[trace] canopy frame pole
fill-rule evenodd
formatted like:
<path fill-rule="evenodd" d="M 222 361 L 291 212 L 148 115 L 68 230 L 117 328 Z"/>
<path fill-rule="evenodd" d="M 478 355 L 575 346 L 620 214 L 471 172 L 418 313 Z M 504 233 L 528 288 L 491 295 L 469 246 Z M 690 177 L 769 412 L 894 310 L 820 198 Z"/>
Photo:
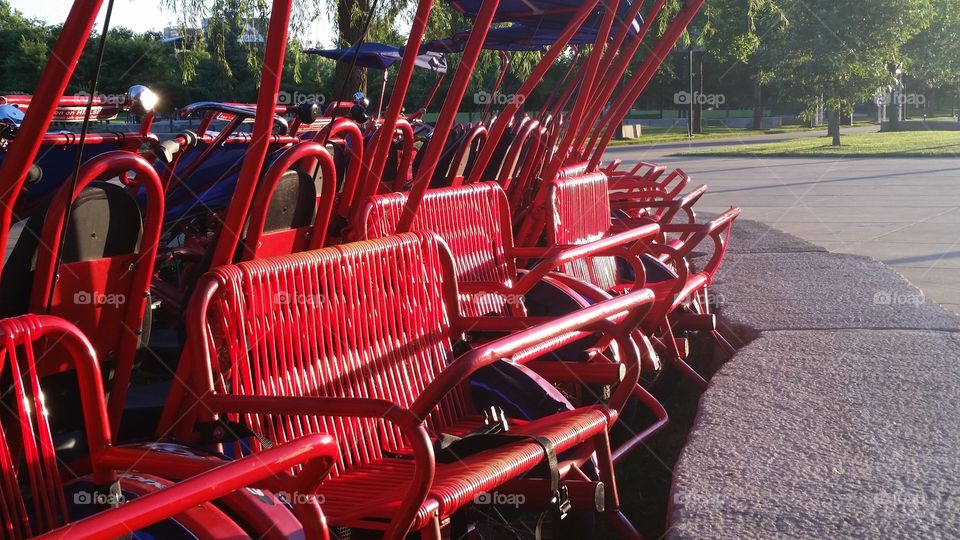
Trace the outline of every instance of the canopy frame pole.
<path fill-rule="evenodd" d="M 607 58 L 605 64 L 613 62 L 599 86 L 600 92 L 593 101 L 592 105 L 598 121 L 588 124 L 578 135 L 574 143 L 574 148 L 581 148 L 590 134 L 589 129 L 597 127 L 602 116 L 604 107 L 610 99 L 618 85 L 617 81 L 623 77 L 629 67 L 630 62 L 642 45 L 654 22 L 661 12 L 665 4 L 665 0 L 657 0 L 648 13 L 641 28 L 628 47 L 617 56 L 615 63 L 612 55 Z M 622 35 L 617 38 L 625 38 L 625 32 L 620 32 Z M 623 44 L 623 39 L 619 39 L 616 43 Z M 631 20 L 637 16 L 634 12 Z M 629 25 L 623 29 L 629 31 Z"/>
<path fill-rule="evenodd" d="M 436 168 L 448 135 L 453 125 L 482 49 L 489 28 L 493 21 L 499 6 L 499 0 L 484 0 L 476 18 L 452 81 L 450 89 L 434 128 L 431 144 L 427 144 L 424 157 L 413 181 L 413 186 L 410 192 L 396 231 L 400 233 L 409 231 L 419 205 L 425 194 Z"/>
<path fill-rule="evenodd" d="M 394 88 L 389 101 L 387 111 L 381 126 L 373 138 L 369 160 L 363 180 L 359 186 L 361 193 L 370 193 L 371 187 L 376 193 L 376 186 L 383 174 L 396 127 L 411 79 L 416 60 L 416 54 L 404 54 L 396 78 Z M 406 47 L 407 50 L 419 51 L 426 30 L 427 22 L 432 10 L 433 0 L 419 0 L 417 10 L 414 16 Z"/>
<path fill-rule="evenodd" d="M 387 85 L 388 80 L 388 76 L 389 68 L 383 70 L 383 78 L 382 87 L 380 95 L 379 100 L 377 111 L 377 119 L 380 119 L 382 111 Z"/>
<path fill-rule="evenodd" d="M 517 97 L 526 97 L 536 87 L 576 33 L 583 22 L 594 9 L 599 0 L 586 0 L 571 18 L 554 44 L 544 56 L 517 93 Z M 469 184 L 478 182 L 482 180 L 481 176 L 492 158 L 499 141 L 508 128 L 511 119 L 520 106 L 519 99 L 515 99 L 508 103 L 496 120 L 490 127 L 487 140 L 482 147 L 473 168 L 464 183 Z"/>
<path fill-rule="evenodd" d="M 279 93 L 293 0 L 274 0 L 272 7 L 264 56 L 257 108 L 260 113 L 255 117 L 250 144 L 241 168 L 234 195 L 224 220 L 221 225 L 210 267 L 210 269 L 232 263 L 240 237 L 267 155 L 273 134 L 274 113 Z"/>
<path fill-rule="evenodd" d="M 585 154 L 593 153 L 588 166 L 588 170 L 596 170 L 608 145 L 620 123 L 629 111 L 631 106 L 645 89 L 656 73 L 663 61 L 668 56 L 687 27 L 703 5 L 704 0 L 687 0 L 645 61 L 642 68 L 633 78 L 629 91 L 623 93 L 616 103 L 600 121 L 586 149 Z"/>

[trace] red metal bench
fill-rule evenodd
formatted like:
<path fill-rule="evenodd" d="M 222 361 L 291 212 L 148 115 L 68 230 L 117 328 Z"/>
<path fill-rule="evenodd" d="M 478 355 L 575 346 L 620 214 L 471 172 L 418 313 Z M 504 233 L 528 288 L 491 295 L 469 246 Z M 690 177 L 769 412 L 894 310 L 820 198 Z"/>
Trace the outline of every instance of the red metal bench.
<path fill-rule="evenodd" d="M 705 389 L 706 383 L 684 360 L 686 343 L 674 335 L 675 331 L 687 329 L 706 330 L 721 345 L 729 350 L 730 346 L 715 329 L 715 318 L 711 315 L 706 291 L 722 261 L 732 223 L 739 214 L 739 209 L 731 209 L 708 223 L 660 224 L 663 237 L 650 246 L 645 265 L 655 267 L 660 266 L 674 275 L 669 278 L 652 282 L 648 280 L 645 285 L 656 293 L 657 302 L 644 326 L 649 335 L 659 337 L 660 351 L 694 382 Z M 564 246 L 582 244 L 635 228 L 648 222 L 646 218 L 611 220 L 606 174 L 597 172 L 557 179 L 549 183 L 543 197 L 536 206 L 534 218 L 527 223 L 537 223 L 537 215 L 545 226 L 546 246 Z M 600 291 L 615 293 L 634 288 L 633 280 L 625 280 L 611 257 L 579 260 L 565 268 L 566 273 L 579 279 L 568 284 L 583 295 L 600 300 L 608 296 Z M 714 244 L 711 256 L 697 271 L 693 267 L 694 249 L 709 239 Z M 539 237 L 537 226 L 526 228 L 526 241 L 536 241 Z M 700 197 L 695 191 L 692 197 Z"/>
<path fill-rule="evenodd" d="M 457 187 L 431 190 L 425 194 L 412 225 L 412 230 L 436 233 L 447 243 L 453 256 L 460 294 L 460 310 L 470 316 L 493 315 L 520 317 L 527 315 L 524 296 L 541 286 L 550 297 L 570 295 L 580 307 L 588 306 L 593 301 L 580 296 L 561 283 L 554 271 L 557 267 L 582 265 L 584 260 L 610 252 L 621 253 L 641 248 L 659 232 L 659 226 L 652 223 L 584 245 L 521 248 L 514 246 L 509 206 L 503 190 L 495 183 L 488 182 Z M 396 193 L 371 198 L 353 224 L 355 235 L 365 238 L 383 237 L 395 230 L 407 200 L 406 194 Z M 609 377 L 611 365 L 606 363 L 553 360 L 534 361 L 527 365 L 552 382 L 583 384 L 616 384 Z M 666 412 L 660 403 L 642 387 L 636 386 L 631 393 L 622 387 L 606 401 L 610 407 L 621 411 L 629 397 L 634 396 L 658 418 L 656 422 L 637 433 L 617 449 L 616 456 L 622 456 L 661 429 L 667 421 Z M 655 371 L 658 360 L 649 350 L 649 345 L 643 334 L 635 333 L 633 338 L 643 352 L 641 360 L 643 371 Z M 517 260 L 538 259 L 538 264 L 518 273 Z M 557 345 L 576 342 L 582 335 L 570 335 L 557 340 Z M 637 290 L 642 288 L 643 268 L 638 268 Z M 594 345 L 602 351 L 606 344 L 602 340 Z"/>
<path fill-rule="evenodd" d="M 458 309 L 454 263 L 442 242 L 433 235 L 409 234 L 217 268 L 202 279 L 190 307 L 189 355 L 180 362 L 178 381 L 192 381 L 192 394 L 185 388 L 175 389 L 162 423 L 189 437 L 196 418 L 211 422 L 215 413 L 246 424 L 252 431 L 277 443 L 325 430 L 338 438 L 341 458 L 321 490 L 326 514 L 333 525 L 384 531 L 387 538 L 401 538 L 411 529 L 428 538 L 440 538 L 440 531 L 452 515 L 480 495 L 495 489 L 509 492 L 507 485 L 543 462 L 544 448 L 531 441 L 516 441 L 468 456 L 455 463 L 436 464 L 432 440 L 442 433 L 463 435 L 484 424 L 463 384 L 479 368 L 538 347 L 541 355 L 553 350 L 550 339 L 575 331 L 604 331 L 615 338 L 625 352 L 628 388 L 636 383 L 639 352 L 627 336 L 638 318 L 628 314 L 617 327 L 607 321 L 626 312 L 641 314 L 652 295 L 641 290 L 540 325 L 524 318 L 509 326 L 503 318 L 465 317 Z M 518 424 L 510 433 L 534 435 L 550 440 L 558 453 L 572 451 L 561 463 L 559 471 L 578 480 L 577 467 L 595 452 L 606 491 L 605 513 L 621 525 L 606 427 L 617 415 L 599 404 Z M 467 331 L 524 329 L 454 358 L 451 342 Z M 529 493 L 550 497 L 546 482 L 525 479 Z"/>
<path fill-rule="evenodd" d="M 112 446 L 99 364 L 91 344 L 73 325 L 57 317 L 28 315 L 0 320 L 0 370 L 8 398 L 0 426 L 0 537 L 12 539 L 41 538 L 98 539 L 120 537 L 174 516 L 180 526 L 201 537 L 236 537 L 247 534 L 232 518 L 209 502 L 250 486 L 312 489 L 337 457 L 334 441 L 326 434 L 317 434 L 233 463 L 216 459 L 185 468 L 195 470 L 188 480 L 175 484 L 150 474 L 154 457 L 143 450 L 129 457 L 129 450 Z M 37 373 L 55 367 L 76 372 L 88 448 L 90 475 L 73 476 L 83 465 L 64 464 L 56 452 L 43 393 L 44 383 Z M 321 516 L 312 530 L 316 538 L 328 538 Z M 306 477 L 291 478 L 286 471 L 303 466 Z M 138 495 L 129 502 L 121 502 L 124 496 Z M 175 458 L 166 463 L 179 463 Z"/>

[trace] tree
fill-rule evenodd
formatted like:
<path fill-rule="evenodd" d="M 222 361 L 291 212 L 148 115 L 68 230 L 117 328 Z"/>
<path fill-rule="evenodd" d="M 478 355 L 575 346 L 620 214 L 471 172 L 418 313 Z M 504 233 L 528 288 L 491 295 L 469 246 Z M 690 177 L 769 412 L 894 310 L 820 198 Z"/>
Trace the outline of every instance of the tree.
<path fill-rule="evenodd" d="M 0 88 L 6 93 L 28 93 L 32 91 L 47 60 L 49 51 L 48 47 L 52 40 L 51 29 L 39 22 L 25 18 L 16 10 L 12 9 L 6 0 L 0 0 L 0 50 L 5 53 L 0 60 Z"/>
<path fill-rule="evenodd" d="M 956 90 L 960 84 L 960 57 L 956 53 L 956 47 L 960 40 L 960 11 L 955 0 L 931 0 L 933 15 L 928 26 L 910 39 L 903 47 L 903 54 L 905 58 L 905 70 L 912 81 L 920 87 L 931 89 L 930 95 L 926 96 L 931 109 L 936 109 L 936 89 L 945 87 Z"/>
<path fill-rule="evenodd" d="M 296 0 L 291 29 L 295 40 L 301 37 L 304 30 L 317 20 L 324 10 L 333 10 L 333 21 L 338 32 L 338 38 L 335 46 L 350 46 L 362 40 L 368 41 L 386 37 L 395 32 L 394 23 L 411 4 L 410 0 Z M 268 3 L 261 0 L 163 0 L 163 5 L 177 13 L 183 26 L 189 28 L 200 28 L 208 20 L 208 27 L 229 17 L 237 21 L 252 20 L 266 20 L 269 14 Z M 348 64 L 338 63 L 335 68 L 336 83 L 331 89 L 333 100 L 346 98 L 358 90 L 366 91 L 366 70 L 357 68 L 351 71 Z M 226 42 L 220 42 L 209 54 L 214 60 L 226 58 Z M 439 3 L 434 6 L 434 11 L 448 9 Z M 303 60 L 303 55 L 296 55 L 297 61 Z"/>
<path fill-rule="evenodd" d="M 929 0 L 871 0 L 868 10 L 859 0 L 780 0 L 779 5 L 787 22 L 783 31 L 770 35 L 770 50 L 779 51 L 772 64 L 772 73 L 783 82 L 787 94 L 804 103 L 808 114 L 814 110 L 817 97 L 822 95 L 829 115 L 828 123 L 834 146 L 840 146 L 840 121 L 842 112 L 851 109 L 855 104 L 871 101 L 878 88 L 893 84 L 892 75 L 887 67 L 891 62 L 898 63 L 904 58 L 902 47 L 927 25 L 932 14 Z"/>

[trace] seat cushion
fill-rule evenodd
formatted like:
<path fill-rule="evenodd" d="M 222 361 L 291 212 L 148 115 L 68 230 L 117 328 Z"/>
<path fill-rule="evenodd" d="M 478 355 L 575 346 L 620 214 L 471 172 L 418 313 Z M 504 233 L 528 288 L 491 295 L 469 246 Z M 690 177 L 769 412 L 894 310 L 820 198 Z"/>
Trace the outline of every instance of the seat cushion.
<path fill-rule="evenodd" d="M 519 441 L 474 454 L 456 463 L 437 464 L 435 478 L 427 498 L 419 509 L 413 529 L 421 529 L 435 515 L 446 518 L 465 505 L 473 502 L 478 494 L 493 490 L 499 486 L 528 472 L 543 461 L 543 449 L 535 442 Z M 412 459 L 386 458 L 350 470 L 344 475 L 325 481 L 321 488 L 324 510 L 331 525 L 385 530 L 391 516 L 397 511 L 413 477 L 415 463 Z M 591 406 L 564 412 L 529 422 L 514 422 L 510 432 L 519 435 L 534 434 L 552 441 L 558 454 L 573 448 L 606 431 L 609 417 L 603 406 Z M 482 424 L 482 418 L 472 417 L 450 428 L 449 434 L 463 435 L 474 430 Z M 589 456 L 589 452 L 571 459 L 584 459 Z M 560 467 L 570 466 L 570 460 Z"/>

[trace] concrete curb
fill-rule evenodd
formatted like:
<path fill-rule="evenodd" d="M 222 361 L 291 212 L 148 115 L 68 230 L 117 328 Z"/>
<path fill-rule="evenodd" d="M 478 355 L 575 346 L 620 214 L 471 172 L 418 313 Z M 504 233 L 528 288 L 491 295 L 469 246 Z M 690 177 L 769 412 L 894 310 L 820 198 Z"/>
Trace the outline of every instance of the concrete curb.
<path fill-rule="evenodd" d="M 747 345 L 715 375 L 702 399 L 696 420 L 674 473 L 667 536 L 673 538 L 960 537 L 960 344 L 960 318 L 931 302 L 919 300 L 921 292 L 889 268 L 869 258 L 826 253 L 819 249 L 784 251 L 804 242 L 754 222 L 736 222 L 733 243 L 746 232 L 776 238 L 777 242 L 757 242 L 736 253 L 732 248 L 713 289 L 723 319 Z"/>

